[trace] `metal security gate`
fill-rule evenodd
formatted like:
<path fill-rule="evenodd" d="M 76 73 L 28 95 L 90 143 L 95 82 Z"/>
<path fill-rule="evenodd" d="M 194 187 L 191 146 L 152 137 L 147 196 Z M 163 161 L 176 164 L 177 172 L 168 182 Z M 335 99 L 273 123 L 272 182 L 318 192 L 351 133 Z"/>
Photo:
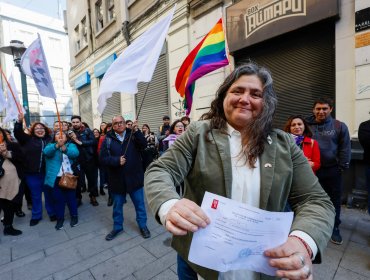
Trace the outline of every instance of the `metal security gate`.
<path fill-rule="evenodd" d="M 93 128 L 93 120 L 92 107 L 92 103 L 90 85 L 89 85 L 82 88 L 78 91 L 79 107 L 80 114 L 82 121 L 82 122 L 86 122 L 90 127 L 92 130 Z"/>
<path fill-rule="evenodd" d="M 107 123 L 112 122 L 112 118 L 117 115 L 121 115 L 121 94 L 117 92 L 116 92 L 112 94 L 112 97 L 107 100 L 107 104 L 103 112 L 102 117 L 102 121 Z"/>
<path fill-rule="evenodd" d="M 331 97 L 334 101 L 335 95 L 335 24 L 333 20 L 329 20 L 297 30 L 235 53 L 235 61 L 240 64 L 250 59 L 270 69 L 274 82 L 274 88 L 278 97 L 278 105 L 276 114 L 274 120 L 274 127 L 283 128 L 288 117 L 295 114 L 300 114 L 307 116 L 312 115 L 312 107 L 314 100 L 320 97 Z"/>
<path fill-rule="evenodd" d="M 152 132 L 157 132 L 159 126 L 163 123 L 162 119 L 164 115 L 169 115 L 169 98 L 167 66 L 167 58 L 166 54 L 162 54 L 159 59 L 151 81 L 148 87 L 148 83 L 139 83 L 138 87 L 139 91 L 135 98 L 136 110 L 137 113 L 140 107 L 146 90 L 147 92 L 139 117 L 139 125 L 141 126 L 145 123 L 150 126 Z"/>

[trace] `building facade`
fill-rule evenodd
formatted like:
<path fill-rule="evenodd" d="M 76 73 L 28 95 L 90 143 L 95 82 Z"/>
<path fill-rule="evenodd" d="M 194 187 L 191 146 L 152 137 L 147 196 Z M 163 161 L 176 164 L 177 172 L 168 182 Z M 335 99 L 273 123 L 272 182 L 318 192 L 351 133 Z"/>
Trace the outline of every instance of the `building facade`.
<path fill-rule="evenodd" d="M 9 45 L 11 40 L 20 40 L 27 47 L 36 39 L 39 33 L 41 38 L 50 73 L 57 96 L 57 102 L 59 111 L 63 120 L 70 118 L 72 111 L 72 91 L 70 86 L 68 77 L 70 68 L 68 36 L 65 31 L 63 20 L 51 17 L 4 3 L 0 3 L 0 46 Z M 32 78 L 27 77 L 27 81 L 28 97 L 31 123 L 35 121 L 41 121 L 51 127 L 56 119 L 56 109 L 54 100 L 40 96 L 34 83 Z M 1 53 L 0 58 L 2 68 L 9 77 L 12 72 L 19 96 L 22 101 L 21 92 L 21 80 L 19 70 L 14 65 L 13 56 Z M 3 111 L 2 115 L 6 114 Z"/>
<path fill-rule="evenodd" d="M 355 136 L 359 123 L 369 118 L 370 98 L 370 35 L 369 2 L 365 0 L 330 0 L 324 1 L 302 0 L 242 0 L 238 1 L 224 0 L 182 0 L 178 1 L 162 0 L 153 1 L 135 0 L 118 1 L 112 0 L 95 0 L 81 1 L 67 0 L 67 17 L 71 54 L 71 65 L 70 82 L 73 88 L 74 113 L 80 114 L 90 124 L 97 128 L 102 120 L 109 121 L 114 114 L 121 114 L 129 119 L 134 119 L 140 109 L 139 124 L 148 123 L 155 131 L 161 122 L 162 116 L 169 114 L 174 120 L 184 114 L 181 99 L 174 87 L 177 72 L 186 56 L 209 31 L 221 16 L 223 17 L 232 63 L 237 65 L 250 59 L 269 68 L 272 72 L 279 101 L 275 122 L 275 126 L 280 127 L 291 114 L 298 113 L 310 115 L 313 101 L 320 96 L 332 97 L 335 101 L 335 116 L 348 125 L 351 135 Z M 152 81 L 148 84 L 139 84 L 139 94 L 131 95 L 115 93 L 108 103 L 106 110 L 100 115 L 96 109 L 97 103 L 99 84 L 105 72 L 117 56 L 136 38 L 167 13 L 177 3 L 176 11 Z M 231 66 L 214 71 L 196 82 L 193 107 L 190 118 L 197 119 L 209 109 L 210 104 L 220 83 L 231 70 Z M 147 91 L 145 99 L 141 108 L 142 98 Z"/>

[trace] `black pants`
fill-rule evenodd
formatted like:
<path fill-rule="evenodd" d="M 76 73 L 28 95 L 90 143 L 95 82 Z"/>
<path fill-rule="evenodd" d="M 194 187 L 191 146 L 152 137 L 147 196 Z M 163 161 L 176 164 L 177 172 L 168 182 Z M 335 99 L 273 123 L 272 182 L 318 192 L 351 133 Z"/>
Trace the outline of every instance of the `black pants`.
<path fill-rule="evenodd" d="M 341 206 L 342 186 L 342 175 L 340 170 L 338 166 L 332 167 L 322 167 L 318 170 L 317 175 L 319 182 L 328 195 L 335 208 L 335 220 L 334 227 L 339 227 L 341 222 L 340 217 Z"/>
<path fill-rule="evenodd" d="M 32 201 L 30 191 L 26 183 L 26 179 L 22 179 L 19 187 L 19 191 L 15 198 L 12 200 L 16 205 L 16 211 L 22 211 L 23 200 L 23 196 L 25 196 L 27 203 L 32 204 Z"/>
<path fill-rule="evenodd" d="M 14 215 L 16 204 L 13 202 L 9 200 L 4 199 L 0 199 L 0 209 L 2 209 L 4 213 L 4 218 L 3 222 L 4 226 L 11 225 L 13 224 Z"/>
<path fill-rule="evenodd" d="M 94 196 L 94 197 L 98 196 L 97 180 L 98 178 L 98 168 L 94 159 L 91 160 L 91 161 L 80 163 L 81 170 L 86 176 L 88 184 L 88 189 L 89 195 L 90 197 Z M 79 176 L 84 178 L 79 178 L 85 180 L 84 176 Z"/>

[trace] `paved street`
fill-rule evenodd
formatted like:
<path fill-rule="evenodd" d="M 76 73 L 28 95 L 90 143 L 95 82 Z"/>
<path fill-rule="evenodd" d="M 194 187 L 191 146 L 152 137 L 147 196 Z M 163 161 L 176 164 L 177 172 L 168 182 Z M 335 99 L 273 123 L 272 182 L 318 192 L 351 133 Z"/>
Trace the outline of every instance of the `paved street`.
<path fill-rule="evenodd" d="M 87 194 L 84 193 L 84 203 L 79 209 L 80 224 L 74 228 L 69 227 L 69 218 L 65 222 L 64 229 L 60 231 L 54 230 L 54 223 L 49 222 L 46 218 L 38 225 L 34 227 L 29 227 L 30 213 L 27 209 L 25 218 L 15 218 L 15 226 L 23 231 L 23 235 L 16 237 L 4 237 L 1 232 L 0 251 L 0 280 L 67 279 L 125 279 L 129 280 L 140 279 L 177 279 L 176 272 L 176 254 L 168 245 L 170 235 L 160 226 L 156 223 L 152 215 L 149 215 L 148 226 L 152 233 L 152 237 L 146 240 L 141 237 L 135 222 L 135 213 L 130 200 L 125 206 L 125 232 L 109 243 L 103 239 L 112 227 L 111 208 L 106 206 L 106 196 L 97 198 L 101 205 L 93 208 L 88 202 Z M 361 280 L 370 279 L 370 216 L 366 215 L 363 211 L 343 208 L 343 222 L 342 229 L 344 244 L 340 246 L 329 244 L 323 264 L 314 266 L 314 279 L 350 280 L 355 279 Z"/>

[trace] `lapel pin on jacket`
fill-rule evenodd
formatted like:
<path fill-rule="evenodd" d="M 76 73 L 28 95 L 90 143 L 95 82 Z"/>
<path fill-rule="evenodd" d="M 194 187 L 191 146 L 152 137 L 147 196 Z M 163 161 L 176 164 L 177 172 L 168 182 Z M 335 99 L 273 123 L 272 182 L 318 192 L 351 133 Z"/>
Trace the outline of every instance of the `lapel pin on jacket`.
<path fill-rule="evenodd" d="M 272 164 L 268 163 L 267 163 L 263 166 L 266 168 L 272 168 Z"/>

